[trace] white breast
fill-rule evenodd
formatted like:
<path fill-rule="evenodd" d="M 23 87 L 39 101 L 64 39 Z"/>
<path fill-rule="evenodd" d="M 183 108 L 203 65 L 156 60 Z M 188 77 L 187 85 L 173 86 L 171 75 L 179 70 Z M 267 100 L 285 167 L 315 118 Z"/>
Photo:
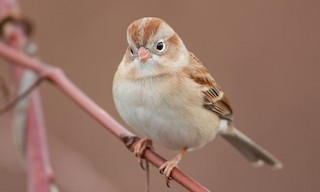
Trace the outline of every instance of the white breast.
<path fill-rule="evenodd" d="M 207 110 L 202 107 L 202 92 L 197 90 L 196 84 L 191 83 L 187 85 L 179 83 L 173 78 L 164 80 L 152 79 L 136 81 L 130 81 L 126 80 L 118 81 L 114 84 L 113 93 L 116 107 L 124 121 L 133 128 L 143 135 L 168 148 L 174 150 L 180 150 L 184 147 L 191 149 L 202 147 L 208 142 L 212 140 L 216 134 L 219 123 L 219 118 L 213 113 Z"/>

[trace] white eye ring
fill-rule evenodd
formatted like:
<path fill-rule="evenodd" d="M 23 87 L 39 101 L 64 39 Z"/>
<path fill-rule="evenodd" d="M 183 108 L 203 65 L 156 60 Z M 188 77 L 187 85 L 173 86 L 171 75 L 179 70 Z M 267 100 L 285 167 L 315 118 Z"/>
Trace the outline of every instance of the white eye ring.
<path fill-rule="evenodd" d="M 159 52 L 163 52 L 165 48 L 165 44 L 163 39 L 161 39 L 161 40 L 157 42 L 156 47 L 156 48 Z"/>

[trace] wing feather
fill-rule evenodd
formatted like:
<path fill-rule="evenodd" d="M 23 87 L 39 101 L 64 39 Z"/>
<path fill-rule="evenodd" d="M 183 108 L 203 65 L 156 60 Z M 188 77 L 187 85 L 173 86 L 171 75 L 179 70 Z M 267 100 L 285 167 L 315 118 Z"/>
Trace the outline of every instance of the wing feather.
<path fill-rule="evenodd" d="M 232 114 L 233 112 L 229 102 L 226 96 L 219 85 L 215 81 L 201 62 L 194 54 L 190 52 L 190 64 L 184 68 L 185 71 L 191 79 L 201 86 L 202 91 L 204 94 L 203 102 L 203 106 L 207 109 L 215 113 L 221 118 L 226 119 L 230 121 L 232 121 Z"/>

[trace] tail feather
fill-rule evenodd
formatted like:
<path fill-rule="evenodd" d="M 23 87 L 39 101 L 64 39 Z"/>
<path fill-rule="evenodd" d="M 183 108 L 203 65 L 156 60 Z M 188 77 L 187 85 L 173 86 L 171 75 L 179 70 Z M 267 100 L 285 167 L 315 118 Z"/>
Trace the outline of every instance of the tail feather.
<path fill-rule="evenodd" d="M 277 159 L 270 153 L 257 144 L 245 135 L 235 128 L 231 127 L 228 131 L 222 132 L 221 134 L 223 138 L 224 138 L 237 149 L 250 161 L 256 164 L 256 165 L 267 164 L 277 169 L 282 168 L 282 166 L 281 162 Z"/>

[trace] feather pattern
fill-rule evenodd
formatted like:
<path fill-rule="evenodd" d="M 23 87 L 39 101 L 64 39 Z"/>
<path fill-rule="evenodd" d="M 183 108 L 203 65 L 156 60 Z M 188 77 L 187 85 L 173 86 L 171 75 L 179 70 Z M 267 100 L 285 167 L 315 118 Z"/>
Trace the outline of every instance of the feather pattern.
<path fill-rule="evenodd" d="M 204 66 L 201 62 L 194 54 L 190 52 L 190 63 L 184 69 L 188 76 L 201 86 L 202 91 L 204 94 L 203 102 L 203 106 L 207 109 L 217 114 L 220 118 L 225 119 L 232 121 L 232 114 L 233 112 L 230 103 L 221 88 L 212 77 Z"/>

